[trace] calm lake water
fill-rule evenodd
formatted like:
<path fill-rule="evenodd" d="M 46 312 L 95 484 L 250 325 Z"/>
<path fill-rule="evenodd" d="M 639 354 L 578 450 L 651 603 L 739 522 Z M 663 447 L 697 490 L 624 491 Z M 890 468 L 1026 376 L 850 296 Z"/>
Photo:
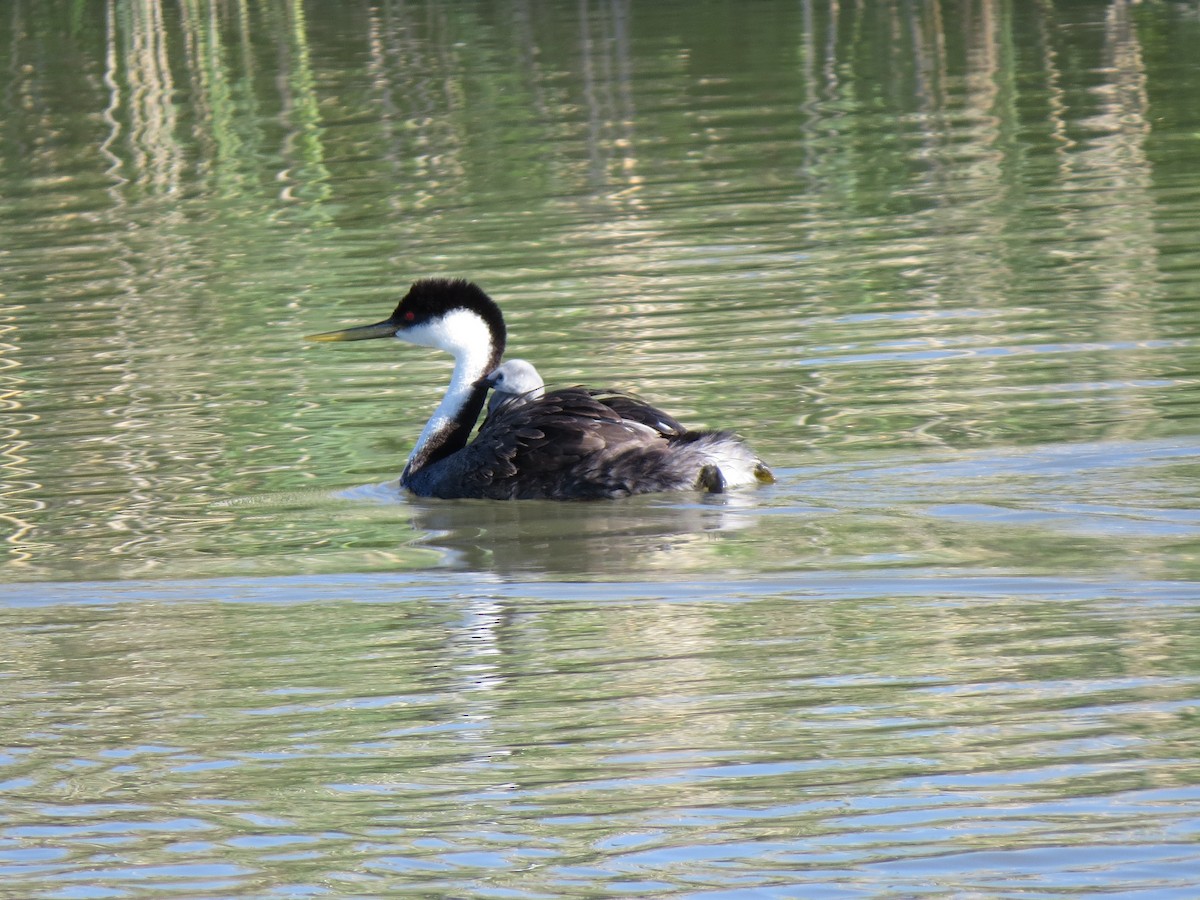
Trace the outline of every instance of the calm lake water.
<path fill-rule="evenodd" d="M 0 898 L 603 897 L 1195 897 L 1200 855 L 1200 14 L 1196 2 L 588 2 L 11 1 L 0 15 L 0 733 Z M 509 354 L 533 359 L 551 383 L 619 386 L 652 399 L 693 427 L 736 427 L 777 470 L 777 485 L 719 496 L 669 495 L 593 504 L 446 502 L 406 498 L 393 483 L 450 373 L 446 356 L 392 343 L 306 345 L 303 334 L 383 319 L 414 277 L 469 276 L 501 302 L 510 326 Z"/>

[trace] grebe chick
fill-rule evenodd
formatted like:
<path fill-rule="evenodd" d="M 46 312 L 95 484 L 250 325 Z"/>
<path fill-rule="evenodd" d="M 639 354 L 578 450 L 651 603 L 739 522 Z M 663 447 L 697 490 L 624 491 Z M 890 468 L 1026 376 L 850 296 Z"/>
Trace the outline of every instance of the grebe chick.
<path fill-rule="evenodd" d="M 487 376 L 486 381 L 491 388 L 492 393 L 488 400 L 488 417 L 492 415 L 500 405 L 511 403 L 522 403 L 539 398 L 544 395 L 544 381 L 533 364 L 524 359 L 514 358 L 504 362 Z"/>

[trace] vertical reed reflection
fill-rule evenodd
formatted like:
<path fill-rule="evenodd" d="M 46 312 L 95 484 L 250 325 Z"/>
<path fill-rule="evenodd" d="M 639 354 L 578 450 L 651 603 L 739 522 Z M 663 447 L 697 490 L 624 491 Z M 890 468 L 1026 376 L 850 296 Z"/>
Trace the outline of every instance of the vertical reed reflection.
<path fill-rule="evenodd" d="M 114 130 L 101 145 L 110 151 L 120 127 L 115 121 L 117 112 L 123 110 L 128 119 L 128 140 L 125 148 L 129 154 L 128 165 L 133 181 L 155 193 L 168 194 L 178 191 L 183 173 L 184 152 L 179 142 L 174 80 L 169 59 L 170 34 L 166 25 L 160 0 L 109 0 L 106 4 L 106 83 L 113 94 L 105 113 Z M 118 178 L 122 166 L 116 166 Z"/>

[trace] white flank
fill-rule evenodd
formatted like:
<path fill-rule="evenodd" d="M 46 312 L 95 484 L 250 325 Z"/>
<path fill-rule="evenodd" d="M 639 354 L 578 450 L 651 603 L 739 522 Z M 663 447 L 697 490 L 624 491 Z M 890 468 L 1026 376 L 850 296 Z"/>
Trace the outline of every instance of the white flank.
<path fill-rule="evenodd" d="M 707 463 L 717 466 L 729 486 L 751 485 L 757 482 L 756 471 L 762 463 L 749 448 L 740 441 L 727 437 L 722 437 L 716 440 L 697 442 Z"/>

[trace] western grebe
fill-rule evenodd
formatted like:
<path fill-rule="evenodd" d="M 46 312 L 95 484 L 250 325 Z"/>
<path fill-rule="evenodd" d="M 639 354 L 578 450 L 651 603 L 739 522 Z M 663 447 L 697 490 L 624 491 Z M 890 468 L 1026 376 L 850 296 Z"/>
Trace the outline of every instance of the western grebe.
<path fill-rule="evenodd" d="M 485 401 L 489 375 L 497 370 L 505 347 L 506 329 L 500 309 L 478 286 L 464 280 L 424 279 L 414 283 L 388 319 L 375 324 L 312 335 L 314 341 L 348 341 L 392 337 L 418 345 L 438 348 L 454 355 L 455 364 L 449 387 L 420 435 L 401 476 L 400 484 L 418 496 L 451 498 L 532 499 L 606 499 L 651 492 L 696 489 L 719 493 L 728 486 L 773 482 L 771 472 L 739 438 L 726 431 L 689 431 L 668 415 L 638 399 L 619 392 L 578 387 L 551 390 L 524 402 L 499 405 L 469 444 L 468 439 Z"/>

